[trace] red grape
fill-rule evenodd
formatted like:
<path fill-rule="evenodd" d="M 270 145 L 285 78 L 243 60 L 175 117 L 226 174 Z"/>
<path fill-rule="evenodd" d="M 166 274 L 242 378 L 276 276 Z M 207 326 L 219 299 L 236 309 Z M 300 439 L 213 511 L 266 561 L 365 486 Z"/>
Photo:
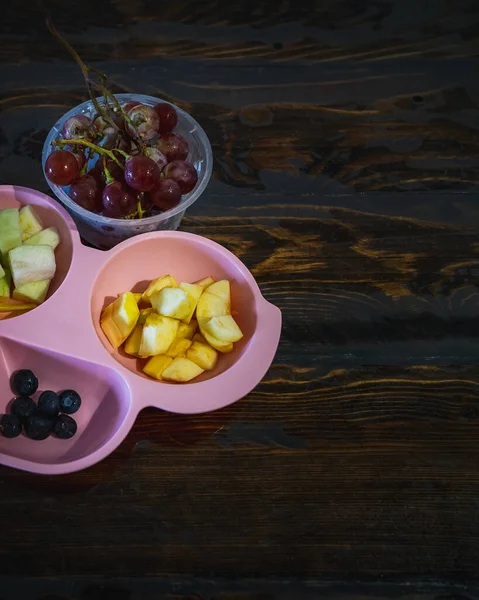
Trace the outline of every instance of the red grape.
<path fill-rule="evenodd" d="M 166 166 L 164 170 L 165 177 L 173 180 L 177 182 L 183 194 L 190 192 L 195 186 L 198 180 L 198 175 L 196 169 L 191 163 L 183 161 L 173 161 Z"/>
<path fill-rule="evenodd" d="M 146 141 L 150 140 L 158 134 L 159 122 L 159 117 L 153 108 L 148 106 L 139 104 L 130 109 L 128 113 L 128 116 L 135 126 L 141 138 Z M 127 121 L 125 125 L 127 131 L 131 136 L 135 136 L 135 131 Z"/>
<path fill-rule="evenodd" d="M 47 157 L 45 164 L 45 173 L 47 178 L 53 183 L 60 186 L 67 186 L 78 176 L 80 171 L 78 162 L 73 153 L 67 150 L 56 150 Z"/>
<path fill-rule="evenodd" d="M 147 192 L 154 188 L 160 178 L 160 170 L 157 164 L 151 159 L 142 155 L 138 155 L 130 158 L 126 161 L 124 174 L 126 183 L 136 191 Z"/>
<path fill-rule="evenodd" d="M 127 113 L 134 107 L 139 105 L 140 103 L 141 102 L 133 101 L 129 101 L 122 106 L 123 111 L 126 113 Z"/>
<path fill-rule="evenodd" d="M 103 191 L 103 195 L 102 198 L 105 216 L 116 218 L 124 217 L 136 211 L 138 202 L 136 194 L 123 183 L 119 181 L 115 181 L 115 182 L 108 184 Z"/>
<path fill-rule="evenodd" d="M 160 120 L 159 133 L 162 135 L 171 131 L 176 127 L 178 120 L 178 116 L 176 111 L 174 107 L 169 104 L 165 103 L 159 103 L 154 108 L 158 115 Z"/>
<path fill-rule="evenodd" d="M 145 150 L 145 155 L 156 163 L 162 171 L 168 162 L 166 158 L 162 152 L 156 148 L 150 148 L 150 147 Z"/>
<path fill-rule="evenodd" d="M 92 212 L 99 213 L 102 209 L 101 187 L 98 184 L 95 178 L 88 173 L 77 178 L 71 183 L 69 193 L 70 198 L 79 205 Z"/>
<path fill-rule="evenodd" d="M 64 149 L 68 150 L 73 153 L 78 163 L 80 171 L 81 171 L 86 162 L 87 162 L 84 150 L 83 149 L 78 147 L 79 146 L 65 146 Z"/>
<path fill-rule="evenodd" d="M 185 160 L 188 155 L 188 144 L 184 138 L 179 134 L 171 133 L 167 133 L 156 141 L 155 145 L 166 157 L 169 162 L 177 160 Z"/>
<path fill-rule="evenodd" d="M 161 178 L 156 187 L 150 192 L 149 196 L 154 205 L 162 210 L 167 210 L 176 206 L 181 201 L 181 191 L 179 185 L 174 180 L 170 179 Z"/>
<path fill-rule="evenodd" d="M 83 138 L 88 137 L 95 128 L 94 127 L 90 118 L 85 115 L 80 114 L 71 117 L 65 121 L 62 130 L 63 137 L 66 139 Z"/>

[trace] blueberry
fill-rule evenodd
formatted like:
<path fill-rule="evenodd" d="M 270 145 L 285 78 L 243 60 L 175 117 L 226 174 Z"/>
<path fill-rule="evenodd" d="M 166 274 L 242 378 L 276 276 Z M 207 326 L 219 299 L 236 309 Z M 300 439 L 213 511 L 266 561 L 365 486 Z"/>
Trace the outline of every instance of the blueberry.
<path fill-rule="evenodd" d="M 61 439 L 68 439 L 74 436 L 77 430 L 77 424 L 75 420 L 71 417 L 67 415 L 59 415 L 55 421 L 53 427 L 53 432 L 55 436 Z"/>
<path fill-rule="evenodd" d="M 26 435 L 30 438 L 34 440 L 43 440 L 47 438 L 50 434 L 52 430 L 53 424 L 53 420 L 37 415 L 35 415 L 28 418 L 25 425 L 25 429 Z"/>
<path fill-rule="evenodd" d="M 38 387 L 38 379 L 31 370 L 23 369 L 24 370 L 19 370 L 14 373 L 12 379 L 12 388 L 15 394 L 19 396 L 30 396 L 35 393 Z"/>
<path fill-rule="evenodd" d="M 29 397 L 21 396 L 16 398 L 13 402 L 11 406 L 11 413 L 16 416 L 20 418 L 23 422 L 27 418 L 35 414 L 37 409 L 35 402 Z"/>
<path fill-rule="evenodd" d="M 76 391 L 72 390 L 64 390 L 60 395 L 60 411 L 66 414 L 73 414 L 77 412 L 81 405 L 81 397 Z"/>
<path fill-rule="evenodd" d="M 4 437 L 9 438 L 14 438 L 20 435 L 22 430 L 22 426 L 19 417 L 15 415 L 4 414 L 0 420 L 0 432 Z"/>
<path fill-rule="evenodd" d="M 54 392 L 50 390 L 45 390 L 47 391 L 42 392 L 38 400 L 38 411 L 41 415 L 52 418 L 57 416 L 60 409 L 60 399 L 58 395 Z"/>

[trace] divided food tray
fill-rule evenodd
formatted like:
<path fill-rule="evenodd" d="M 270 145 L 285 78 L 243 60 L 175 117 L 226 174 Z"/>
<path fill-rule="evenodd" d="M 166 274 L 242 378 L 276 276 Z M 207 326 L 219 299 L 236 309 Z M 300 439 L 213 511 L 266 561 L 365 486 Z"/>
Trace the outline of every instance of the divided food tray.
<path fill-rule="evenodd" d="M 0 209 L 30 204 L 35 206 L 46 227 L 57 226 L 62 242 L 56 249 L 57 271 L 46 302 L 24 314 L 0 313 L 0 413 L 5 413 L 13 396 L 10 386 L 10 376 L 17 369 L 32 369 L 41 383 L 35 398 L 42 390 L 74 388 L 82 395 L 82 407 L 75 416 L 78 424 L 78 434 L 66 441 L 51 437 L 43 441 L 31 440 L 22 435 L 14 439 L 0 438 L 0 464 L 42 474 L 58 474 L 76 471 L 98 462 L 114 450 L 128 434 L 140 410 L 150 406 L 171 412 L 187 414 L 204 413 L 226 406 L 242 398 L 258 384 L 266 373 L 275 355 L 281 331 L 281 314 L 279 309 L 264 299 L 253 276 L 239 259 L 217 243 L 197 235 L 174 231 L 160 231 L 132 237 L 106 252 L 83 246 L 72 218 L 56 201 L 36 191 L 20 187 L 0 186 Z M 180 384 L 154 381 L 141 372 L 144 362 L 111 347 L 99 325 L 101 310 L 120 293 L 126 291 L 143 291 L 150 280 L 168 272 L 181 281 L 194 281 L 207 276 L 231 281 L 232 307 L 244 335 L 231 354 L 221 354 L 215 369 L 188 383 Z"/>

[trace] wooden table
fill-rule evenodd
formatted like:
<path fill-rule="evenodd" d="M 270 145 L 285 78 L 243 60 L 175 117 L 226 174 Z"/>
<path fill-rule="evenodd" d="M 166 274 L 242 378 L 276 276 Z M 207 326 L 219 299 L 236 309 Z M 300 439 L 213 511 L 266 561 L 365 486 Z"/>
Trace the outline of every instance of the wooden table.
<path fill-rule="evenodd" d="M 462 598 L 479 592 L 464 586 L 479 575 L 479 292 L 479 112 L 478 45 L 479 4 L 473 0 L 389 0 L 208 2 L 87 1 L 67 4 L 52 0 L 54 21 L 86 60 L 110 74 L 115 92 L 136 91 L 169 99 L 191 113 L 204 126 L 215 152 L 214 176 L 205 194 L 188 212 L 181 228 L 215 239 L 237 254 L 252 271 L 266 297 L 281 308 L 285 324 L 276 360 L 262 383 L 243 400 L 217 413 L 188 417 L 145 410 L 123 445 L 105 461 L 83 472 L 64 477 L 40 477 L 0 468 L 0 598 L 23 598 L 255 600 L 346 597 Z M 47 190 L 40 166 L 42 143 L 53 121 L 87 96 L 78 69 L 44 27 L 41 5 L 26 0 L 2 6 L 0 60 L 0 181 Z"/>

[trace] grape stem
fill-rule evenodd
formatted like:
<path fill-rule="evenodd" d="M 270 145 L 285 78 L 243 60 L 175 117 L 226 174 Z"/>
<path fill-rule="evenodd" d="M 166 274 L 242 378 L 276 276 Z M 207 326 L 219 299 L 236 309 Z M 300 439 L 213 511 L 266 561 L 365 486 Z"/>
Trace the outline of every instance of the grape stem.
<path fill-rule="evenodd" d="M 105 175 L 107 185 L 114 182 L 115 180 L 111 175 L 111 174 L 107 167 L 106 162 L 106 158 L 104 155 L 103 160 L 103 167 Z"/>
<path fill-rule="evenodd" d="M 86 65 L 78 54 L 73 48 L 60 34 L 49 17 L 46 20 L 46 24 L 50 32 L 62 43 L 78 64 L 81 70 L 85 80 L 91 100 L 95 109 L 115 130 L 119 130 L 118 125 L 114 122 L 109 113 L 110 109 L 108 104 L 108 110 L 104 111 L 98 102 L 94 93 L 93 92 L 93 87 L 102 88 L 98 84 L 92 81 L 89 74 L 91 72 L 95 72 L 100 75 L 103 87 L 106 80 L 106 76 L 98 71 L 92 69 Z"/>
<path fill-rule="evenodd" d="M 114 148 L 113 147 L 112 152 L 118 152 L 125 157 L 126 161 L 127 160 L 132 156 L 130 155 L 124 151 L 118 148 Z"/>
<path fill-rule="evenodd" d="M 100 147 L 93 143 L 83 139 L 73 139 L 69 140 L 63 139 L 53 141 L 53 145 L 57 146 L 68 145 L 82 145 L 92 149 L 100 155 L 108 156 L 111 159 L 121 168 L 124 169 L 124 167 L 112 151 Z"/>

